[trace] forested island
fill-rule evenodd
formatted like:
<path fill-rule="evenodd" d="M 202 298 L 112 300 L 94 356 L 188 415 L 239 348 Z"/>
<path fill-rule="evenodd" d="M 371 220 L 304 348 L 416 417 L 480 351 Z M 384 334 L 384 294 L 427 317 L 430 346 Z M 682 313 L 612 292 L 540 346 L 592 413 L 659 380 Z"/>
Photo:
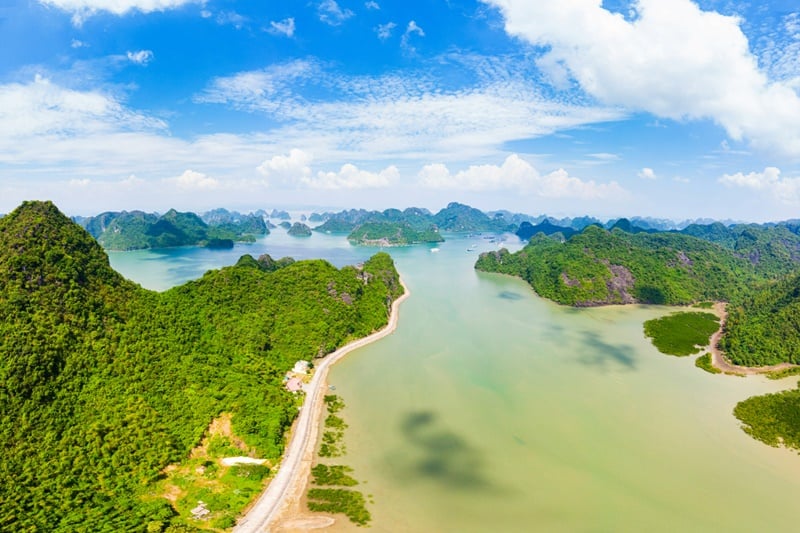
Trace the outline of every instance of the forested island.
<path fill-rule="evenodd" d="M 478 232 L 514 232 L 517 228 L 517 224 L 506 220 L 502 214 L 492 217 L 482 211 L 463 204 L 452 202 L 435 214 L 426 209 L 418 208 L 408 208 L 404 210 L 388 209 L 383 211 L 349 210 L 336 213 L 328 213 L 312 215 L 311 219 L 324 221 L 315 231 L 347 234 L 350 241 L 355 244 L 374 245 L 399 245 L 444 242 L 441 232 L 463 233 Z"/>
<path fill-rule="evenodd" d="M 143 289 L 111 270 L 106 253 L 89 234 L 47 202 L 27 202 L 0 220 L 0 446 L 5 451 L 0 466 L 0 529 L 18 531 L 84 531 L 89 523 L 95 531 L 186 531 L 187 515 L 201 498 L 210 514 L 202 527 L 229 528 L 243 505 L 261 490 L 262 480 L 282 453 L 285 433 L 297 413 L 297 400 L 282 385 L 283 376 L 297 360 L 323 356 L 351 340 L 367 335 L 387 323 L 389 305 L 403 290 L 390 256 L 378 253 L 362 265 L 338 269 L 323 260 L 296 261 L 244 256 L 237 265 L 209 272 L 199 279 L 159 294 Z M 265 458 L 266 465 L 220 466 L 215 459 L 181 465 L 200 444 L 205 457 L 234 454 Z M 209 425 L 229 431 L 210 432 Z"/>
<path fill-rule="evenodd" d="M 207 221 L 194 213 L 177 211 L 173 209 L 162 215 L 138 211 L 108 212 L 92 217 L 76 217 L 76 222 L 86 229 L 104 248 L 111 250 L 130 250 L 195 245 L 201 245 L 213 248 L 232 248 L 234 241 L 253 242 L 257 236 L 269 234 L 269 229 L 263 218 L 255 214 L 243 215 L 222 210 L 217 210 L 208 213 Z"/>

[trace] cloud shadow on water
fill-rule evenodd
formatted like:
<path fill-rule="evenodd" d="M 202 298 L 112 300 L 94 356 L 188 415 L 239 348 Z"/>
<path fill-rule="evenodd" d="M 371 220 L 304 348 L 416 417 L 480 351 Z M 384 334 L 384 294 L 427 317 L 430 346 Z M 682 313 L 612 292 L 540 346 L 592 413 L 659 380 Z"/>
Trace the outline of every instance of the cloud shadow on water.
<path fill-rule="evenodd" d="M 524 299 L 524 296 L 518 293 L 510 291 L 501 291 L 498 295 L 499 298 L 512 301 L 516 301 Z"/>
<path fill-rule="evenodd" d="M 584 332 L 582 335 L 584 344 L 587 348 L 577 359 L 579 363 L 588 366 L 593 366 L 604 370 L 608 370 L 614 368 L 628 370 L 636 370 L 636 364 L 635 351 L 631 346 L 622 344 L 611 344 L 603 340 L 597 333 L 591 332 Z"/>
<path fill-rule="evenodd" d="M 430 411 L 417 411 L 406 414 L 401 420 L 400 429 L 402 435 L 410 445 L 405 452 L 389 454 L 389 462 L 398 478 L 409 483 L 420 478 L 430 480 L 445 486 L 448 490 L 469 491 L 495 491 L 499 488 L 488 480 L 485 473 L 486 469 L 482 453 L 467 443 L 463 438 L 447 428 L 438 416 Z"/>

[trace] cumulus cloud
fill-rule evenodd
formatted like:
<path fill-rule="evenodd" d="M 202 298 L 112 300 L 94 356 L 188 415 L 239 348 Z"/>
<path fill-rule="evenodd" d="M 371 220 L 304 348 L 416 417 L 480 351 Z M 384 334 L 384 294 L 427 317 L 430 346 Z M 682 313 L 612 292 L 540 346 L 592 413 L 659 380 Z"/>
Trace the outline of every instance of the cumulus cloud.
<path fill-rule="evenodd" d="M 354 165 L 348 163 L 342 166 L 338 172 L 324 172 L 320 171 L 315 178 L 306 182 L 309 187 L 320 189 L 350 189 L 381 188 L 388 187 L 399 178 L 399 170 L 394 166 L 390 166 L 378 172 L 371 172 L 360 169 Z"/>
<path fill-rule="evenodd" d="M 273 185 L 288 185 L 302 182 L 306 182 L 310 179 L 311 171 L 310 165 L 313 160 L 313 156 L 299 149 L 292 149 L 288 155 L 278 155 L 274 156 L 270 159 L 264 161 L 257 167 L 257 171 L 266 178 L 268 184 Z"/>
<path fill-rule="evenodd" d="M 774 190 L 781 188 L 782 184 L 789 180 L 782 178 L 780 169 L 775 167 L 767 167 L 761 172 L 752 172 L 745 174 L 741 172 L 734 174 L 726 174 L 719 178 L 719 182 L 727 186 L 733 186 L 747 188 L 757 190 L 763 190 L 767 189 Z"/>
<path fill-rule="evenodd" d="M 744 187 L 759 190 L 774 186 L 780 181 L 781 170 L 775 167 L 766 167 L 763 172 L 752 172 L 745 174 L 741 172 L 734 174 L 725 174 L 718 180 L 725 185 Z"/>
<path fill-rule="evenodd" d="M 295 18 L 287 18 L 280 21 L 271 21 L 268 31 L 273 34 L 279 35 L 283 35 L 287 37 L 293 37 L 295 30 Z"/>
<path fill-rule="evenodd" d="M 282 187 L 301 187 L 332 190 L 337 189 L 357 189 L 387 187 L 399 178 L 399 171 L 394 165 L 377 172 L 371 172 L 362 170 L 350 163 L 345 164 L 337 171 L 320 171 L 313 175 L 311 167 L 314 158 L 311 154 L 299 149 L 293 149 L 286 155 L 277 155 L 263 162 L 257 168 L 258 172 L 265 177 L 267 184 Z"/>
<path fill-rule="evenodd" d="M 380 10 L 380 6 L 377 2 L 373 0 L 368 0 L 370 1 L 365 2 L 364 6 L 365 5 L 366 9 L 371 10 Z"/>
<path fill-rule="evenodd" d="M 492 191 L 511 190 L 551 198 L 571 198 L 596 199 L 617 197 L 626 194 L 625 190 L 615 182 L 597 184 L 594 180 L 586 181 L 570 176 L 563 168 L 543 175 L 529 163 L 514 153 L 506 158 L 502 165 L 481 165 L 471 166 L 454 174 L 443 164 L 437 163 L 424 166 L 418 174 L 419 184 L 427 188 L 478 191 Z"/>
<path fill-rule="evenodd" d="M 423 29 L 417 25 L 417 23 L 413 20 L 408 23 L 408 24 L 406 29 L 401 39 L 401 46 L 408 51 L 413 53 L 415 49 L 410 43 L 411 38 L 415 35 L 420 37 L 424 37 L 425 33 Z"/>
<path fill-rule="evenodd" d="M 648 167 L 644 167 L 637 175 L 640 179 L 653 180 L 657 179 L 657 176 L 653 169 Z"/>
<path fill-rule="evenodd" d="M 202 3 L 202 0 L 38 0 L 41 4 L 55 7 L 72 14 L 72 21 L 74 25 L 79 26 L 88 18 L 100 11 L 108 12 L 118 16 L 126 15 L 132 11 L 139 11 L 143 13 L 148 13 L 178 8 L 191 3 Z"/>
<path fill-rule="evenodd" d="M 126 54 L 127 59 L 131 62 L 138 65 L 145 65 L 149 63 L 153 58 L 153 52 L 149 50 L 141 50 L 133 52 L 129 50 Z"/>
<path fill-rule="evenodd" d="M 321 21 L 332 26 L 336 26 L 340 25 L 345 21 L 355 15 L 350 9 L 342 9 L 335 0 L 323 0 L 318 6 L 318 13 L 320 21 Z"/>
<path fill-rule="evenodd" d="M 185 190 L 210 190 L 217 189 L 220 185 L 219 181 L 210 177 L 205 174 L 188 169 L 184 173 L 177 177 L 166 180 L 172 182 L 180 189 Z"/>
<path fill-rule="evenodd" d="M 627 18 L 603 8 L 600 1 L 531 2 L 526 0 L 482 0 L 499 8 L 504 18 L 506 32 L 549 50 L 542 61 L 554 72 L 564 68 L 584 91 L 604 103 L 648 112 L 673 119 L 711 119 L 723 127 L 733 140 L 746 139 L 760 149 L 775 150 L 794 156 L 800 155 L 800 97 L 790 84 L 780 81 L 772 81 L 759 69 L 757 58 L 750 52 L 748 40 L 740 28 L 741 19 L 702 9 L 690 0 L 639 0 L 632 5 L 634 16 Z"/>
<path fill-rule="evenodd" d="M 397 25 L 393 22 L 389 22 L 385 24 L 380 24 L 376 27 L 374 29 L 377 35 L 380 40 L 386 40 L 390 38 L 394 29 Z"/>

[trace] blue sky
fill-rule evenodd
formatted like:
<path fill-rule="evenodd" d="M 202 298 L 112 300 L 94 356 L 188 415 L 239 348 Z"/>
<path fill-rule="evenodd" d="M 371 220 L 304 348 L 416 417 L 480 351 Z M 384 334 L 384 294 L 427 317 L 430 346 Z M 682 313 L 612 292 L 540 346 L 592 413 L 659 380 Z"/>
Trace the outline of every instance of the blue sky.
<path fill-rule="evenodd" d="M 451 200 L 487 209 L 508 209 L 532 214 L 741 219 L 757 221 L 800 217 L 800 6 L 794 1 L 759 2 L 664 0 L 549 0 L 311 1 L 130 0 L 8 0 L 0 6 L 0 213 L 29 198 L 53 199 L 68 214 L 93 214 L 107 209 L 202 210 L 220 206 L 245 210 L 276 207 L 441 207 Z"/>

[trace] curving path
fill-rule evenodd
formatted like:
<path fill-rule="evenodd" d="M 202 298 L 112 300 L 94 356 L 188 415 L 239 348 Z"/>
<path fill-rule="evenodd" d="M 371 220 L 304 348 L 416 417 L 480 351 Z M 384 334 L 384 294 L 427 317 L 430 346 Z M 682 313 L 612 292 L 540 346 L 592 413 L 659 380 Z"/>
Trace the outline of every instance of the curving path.
<path fill-rule="evenodd" d="M 726 373 L 740 374 L 747 375 L 760 374 L 797 367 L 798 366 L 790 363 L 782 363 L 775 365 L 759 367 L 748 367 L 735 365 L 728 361 L 718 346 L 722 336 L 727 317 L 726 302 L 716 302 L 713 308 L 714 312 L 720 319 L 720 327 L 712 336 L 710 342 L 710 351 L 712 355 L 712 365 L 718 369 Z"/>
<path fill-rule="evenodd" d="M 315 372 L 306 390 L 306 396 L 290 439 L 277 473 L 255 503 L 239 521 L 233 531 L 237 533 L 254 533 L 267 531 L 286 503 L 287 495 L 302 493 L 308 473 L 302 475 L 304 457 L 313 456 L 317 433 L 322 412 L 324 391 L 329 367 L 350 352 L 391 334 L 397 328 L 399 306 L 411 293 L 401 278 L 400 282 L 404 289 L 404 294 L 393 302 L 388 323 L 384 328 L 368 336 L 350 343 L 315 363 Z"/>

